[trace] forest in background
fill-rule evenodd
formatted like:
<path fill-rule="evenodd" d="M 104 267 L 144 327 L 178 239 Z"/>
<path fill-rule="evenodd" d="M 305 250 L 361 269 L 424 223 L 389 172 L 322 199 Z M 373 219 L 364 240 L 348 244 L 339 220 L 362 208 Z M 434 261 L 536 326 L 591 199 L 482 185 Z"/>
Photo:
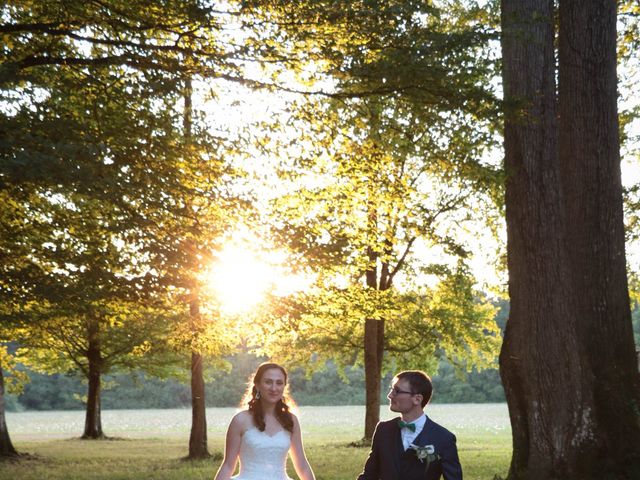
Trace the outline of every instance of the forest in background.
<path fill-rule="evenodd" d="M 188 383 L 177 379 L 160 379 L 136 372 L 130 374 L 106 375 L 102 403 L 103 409 L 186 408 L 190 407 L 191 398 Z M 302 369 L 291 370 L 289 381 L 293 399 L 300 405 L 363 405 L 365 400 L 364 373 L 362 368 L 350 367 L 345 368 L 345 379 L 341 378 L 335 365 L 329 362 L 326 369 L 315 373 L 309 378 Z M 85 408 L 86 383 L 80 376 L 59 374 L 50 375 L 29 371 L 30 380 L 20 395 L 9 395 L 7 399 L 8 411 L 39 410 L 69 410 Z M 456 373 L 454 366 L 449 361 L 441 361 L 436 375 L 432 377 L 434 385 L 433 403 L 492 403 L 505 401 L 504 392 L 497 368 Z M 212 371 L 206 380 L 206 399 L 208 407 L 233 407 L 239 405 L 251 373 L 260 360 L 254 354 L 238 354 L 228 358 L 231 367 L 230 371 Z M 640 310 L 636 303 L 633 313 L 633 326 L 636 345 L 640 345 Z M 502 303 L 495 319 L 502 330 L 508 314 L 507 303 Z M 386 389 L 382 389 L 380 402 L 386 403 Z M 390 383 L 392 373 L 385 377 L 383 385 Z"/>
<path fill-rule="evenodd" d="M 102 401 L 102 409 L 188 408 L 191 404 L 189 385 L 176 379 L 160 379 L 147 376 L 143 373 L 106 375 Z M 348 383 L 340 377 L 335 366 L 331 364 L 323 371 L 314 373 L 309 379 L 301 368 L 290 372 L 290 388 L 294 401 L 300 405 L 363 405 L 365 400 L 364 373 L 361 368 L 346 368 L 345 373 Z M 31 382 L 26 385 L 22 394 L 8 396 L 8 411 L 37 410 L 65 410 L 85 408 L 83 396 L 86 391 L 86 385 L 79 376 L 59 374 L 49 375 L 30 372 Z M 438 373 L 433 378 L 435 392 L 433 403 L 465 403 L 504 402 L 504 394 L 497 369 L 469 372 L 463 379 L 456 376 L 455 369 L 450 363 L 443 361 L 440 365 Z M 206 399 L 208 407 L 231 407 L 238 406 L 245 390 L 248 377 L 234 374 L 237 369 L 242 371 L 242 365 L 257 364 L 260 360 L 254 356 L 240 354 L 229 359 L 234 369 L 230 372 L 216 372 L 206 381 Z M 380 403 L 385 403 L 387 390 L 383 388 Z M 391 379 L 391 373 L 385 379 L 387 386 Z"/>
<path fill-rule="evenodd" d="M 104 376 L 101 404 L 103 409 L 185 408 L 191 407 L 191 394 L 188 378 L 163 374 L 164 378 L 147 374 L 140 369 L 125 373 L 114 373 Z M 362 366 L 346 366 L 342 376 L 334 362 L 329 361 L 324 369 L 308 374 L 304 368 L 292 368 L 289 373 L 289 385 L 292 398 L 298 405 L 363 405 L 365 401 L 365 374 Z M 19 368 L 29 376 L 20 394 L 10 394 L 6 396 L 6 407 L 8 411 L 42 410 L 77 410 L 86 408 L 87 383 L 85 379 L 75 371 L 54 374 L 37 372 L 23 365 Z M 434 403 L 471 403 L 504 402 L 504 393 L 497 367 L 479 371 L 474 367 L 467 373 L 461 364 L 458 369 L 446 359 L 440 361 L 437 374 L 432 375 L 434 386 Z M 221 369 L 218 360 L 205 369 L 205 394 L 207 407 L 234 407 L 239 405 L 251 376 L 260 362 L 265 360 L 252 353 L 243 352 L 226 357 L 227 369 Z M 508 316 L 508 302 L 496 301 L 495 323 L 503 332 Z M 379 403 L 386 404 L 387 387 L 391 382 L 394 373 L 388 371 L 383 380 Z"/>

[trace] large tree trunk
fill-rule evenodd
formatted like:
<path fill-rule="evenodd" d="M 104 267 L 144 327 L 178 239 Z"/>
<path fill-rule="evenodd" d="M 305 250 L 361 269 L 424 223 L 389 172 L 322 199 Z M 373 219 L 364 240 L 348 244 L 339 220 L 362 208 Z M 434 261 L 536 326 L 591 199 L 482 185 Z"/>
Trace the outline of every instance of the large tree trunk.
<path fill-rule="evenodd" d="M 621 474 L 625 467 L 609 449 L 619 447 L 608 438 L 609 422 L 597 408 L 606 396 L 624 392 L 629 410 L 638 404 L 636 396 L 628 394 L 636 388 L 637 377 L 620 375 L 618 369 L 635 367 L 635 359 L 628 360 L 628 343 L 632 336 L 623 328 L 606 328 L 602 319 L 618 315 L 614 322 L 628 323 L 628 303 L 624 267 L 624 247 L 608 229 L 595 230 L 587 226 L 593 221 L 621 222 L 621 212 L 613 214 L 610 208 L 616 203 L 606 191 L 619 179 L 619 170 L 600 163 L 602 177 L 594 178 L 591 167 L 582 164 L 584 154 L 576 154 L 573 174 L 564 163 L 567 152 L 565 133 L 576 120 L 585 137 L 598 137 L 596 130 L 605 131 L 615 125 L 615 113 L 600 124 L 591 117 L 577 119 L 586 112 L 566 108 L 562 94 L 582 88 L 563 78 L 560 94 L 562 128 L 558 128 L 555 82 L 554 5 L 553 0 L 502 0 L 504 87 L 507 108 L 505 119 L 506 214 L 508 241 L 509 288 L 511 311 L 500 356 L 500 367 L 513 430 L 513 455 L 509 475 L 510 480 L 638 478 Z M 576 200 L 572 182 L 601 186 L 592 192 L 594 204 L 607 211 L 580 211 L 585 198 Z M 626 425 L 627 431 L 638 431 L 637 417 L 627 416 L 619 423 Z M 600 42 L 589 28 L 583 40 L 593 47 Z M 623 263 L 621 269 L 606 255 L 605 251 L 615 252 Z M 604 328 L 597 329 L 592 320 L 595 314 Z M 606 83 L 599 74 L 587 81 Z M 627 452 L 638 451 L 636 442 Z M 566 58 L 560 58 L 561 72 Z M 582 10 L 583 1 L 574 8 Z M 617 139 L 611 144 L 617 149 Z"/>
<path fill-rule="evenodd" d="M 98 329 L 98 323 L 93 321 L 89 324 L 88 333 L 89 340 L 87 353 L 88 365 L 88 393 L 86 409 L 84 432 L 81 439 L 100 439 L 105 438 L 102 428 L 101 419 L 101 385 L 102 363 L 101 353 Z"/>
<path fill-rule="evenodd" d="M 505 128 L 505 168 L 507 172 L 506 197 L 507 244 L 511 308 L 500 356 L 500 366 L 513 431 L 513 453 L 509 479 L 548 479 L 565 470 L 564 461 L 572 434 L 571 425 L 576 421 L 574 403 L 579 402 L 583 383 L 580 377 L 579 351 L 575 334 L 575 317 L 571 314 L 572 290 L 565 280 L 568 275 L 562 234 L 564 222 L 562 215 L 557 145 L 553 11 L 553 1 L 545 0 L 516 1 L 504 0 L 502 11 L 503 27 L 504 87 L 507 106 Z"/>
<path fill-rule="evenodd" d="M 17 457 L 18 453 L 12 444 L 6 423 L 5 412 L 5 395 L 4 378 L 2 369 L 2 365 L 0 365 L 0 458 L 10 458 Z"/>
<path fill-rule="evenodd" d="M 591 372 L 589 403 L 574 406 L 589 417 L 573 446 L 574 478 L 605 478 L 606 473 L 617 478 L 640 478 L 640 427 L 639 423 L 640 387 L 633 336 L 627 283 L 617 104 L 616 47 L 616 1 L 562 0 L 560 4 L 559 61 L 560 166 L 567 225 L 566 244 L 571 266 L 571 280 L 578 293 L 575 315 L 579 320 L 578 337 L 585 350 L 580 364 Z"/>

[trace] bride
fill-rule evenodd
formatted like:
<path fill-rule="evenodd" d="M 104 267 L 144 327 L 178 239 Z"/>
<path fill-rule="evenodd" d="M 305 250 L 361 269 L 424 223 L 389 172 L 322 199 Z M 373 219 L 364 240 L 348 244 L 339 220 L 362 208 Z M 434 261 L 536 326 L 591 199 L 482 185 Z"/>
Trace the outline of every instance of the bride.
<path fill-rule="evenodd" d="M 247 410 L 237 413 L 230 422 L 226 435 L 224 459 L 216 475 L 214 480 L 229 480 L 234 472 L 239 457 L 240 461 L 240 472 L 233 480 L 292 480 L 287 476 L 286 469 L 287 452 L 290 452 L 295 470 L 301 480 L 315 480 L 314 474 L 305 456 L 300 427 L 297 417 L 289 411 L 285 390 L 287 379 L 286 369 L 276 363 L 262 363 L 254 374 Z"/>

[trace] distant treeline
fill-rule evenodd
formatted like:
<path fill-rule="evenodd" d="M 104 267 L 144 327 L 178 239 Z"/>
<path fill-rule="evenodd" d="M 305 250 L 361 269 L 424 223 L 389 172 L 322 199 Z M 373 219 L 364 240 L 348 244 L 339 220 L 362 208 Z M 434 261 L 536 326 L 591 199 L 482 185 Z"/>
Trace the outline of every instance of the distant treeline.
<path fill-rule="evenodd" d="M 178 408 L 190 406 L 190 392 L 188 383 L 172 379 L 162 380 L 139 373 L 104 376 L 102 409 Z M 292 396 L 299 405 L 364 405 L 364 371 L 358 368 L 346 368 L 347 383 L 340 377 L 335 366 L 330 364 L 324 371 L 318 372 L 308 379 L 303 370 L 291 370 L 289 380 Z M 31 379 L 20 396 L 8 396 L 8 410 L 63 410 L 84 408 L 83 397 L 86 393 L 86 384 L 77 377 L 58 374 L 50 376 L 29 371 Z M 433 377 L 435 391 L 433 401 L 439 403 L 462 403 L 501 402 L 505 400 L 498 372 L 494 369 L 470 373 L 463 379 L 456 377 L 452 364 L 441 362 L 438 375 Z M 235 373 L 243 370 L 251 372 L 253 368 L 238 368 L 234 365 L 232 373 L 215 373 L 206 384 L 206 400 L 209 407 L 225 407 L 238 406 L 245 390 L 249 374 Z M 383 388 L 380 401 L 385 404 L 387 389 Z M 239 363 L 234 357 L 232 364 Z M 384 380 L 389 384 L 390 377 Z"/>
<path fill-rule="evenodd" d="M 103 382 L 102 409 L 175 408 L 190 406 L 190 393 L 188 381 L 162 380 L 139 373 L 132 374 L 106 375 Z M 364 405 L 364 371 L 358 368 L 346 368 L 347 384 L 341 379 L 334 365 L 329 364 L 326 369 L 307 378 L 302 370 L 291 370 L 289 382 L 293 398 L 299 405 Z M 83 398 L 86 393 L 86 385 L 79 377 L 59 374 L 50 375 L 28 372 L 31 379 L 20 396 L 7 395 L 7 410 L 63 410 L 84 408 Z M 440 363 L 438 374 L 433 376 L 434 390 L 433 403 L 477 403 L 506 401 L 497 368 L 479 372 L 473 371 L 459 379 L 450 363 L 444 361 Z M 229 359 L 232 366 L 231 373 L 215 372 L 209 376 L 206 387 L 207 406 L 224 407 L 238 406 L 246 388 L 246 382 L 260 360 L 251 355 L 241 354 Z M 633 309 L 633 327 L 636 343 L 640 347 L 640 309 L 634 300 Z M 501 329 L 505 326 L 509 308 L 503 304 L 496 319 Z M 380 401 L 385 404 L 387 389 L 383 387 Z"/>
<path fill-rule="evenodd" d="M 101 407 L 105 409 L 190 408 L 191 395 L 188 377 L 180 380 L 171 378 L 163 380 L 146 374 L 141 370 L 125 374 L 106 375 L 102 377 Z M 344 372 L 345 380 L 341 377 L 336 366 L 329 362 L 324 370 L 315 373 L 309 378 L 302 369 L 290 370 L 289 384 L 291 395 L 298 405 L 365 405 L 365 381 L 363 368 L 347 367 Z M 19 396 L 8 395 L 7 406 L 8 411 L 27 410 L 68 410 L 85 408 L 84 398 L 87 393 L 86 381 L 77 375 L 63 374 L 49 375 L 28 371 L 30 379 Z M 439 365 L 438 374 L 433 376 L 434 390 L 433 403 L 481 403 L 506 401 L 497 369 L 468 372 L 461 377 L 450 363 L 443 361 Z M 246 353 L 239 353 L 227 359 L 231 367 L 229 373 L 210 368 L 206 380 L 206 402 L 208 407 L 235 407 L 240 405 L 250 377 L 261 360 L 254 355 Z M 504 328 L 508 312 L 508 303 L 503 301 L 498 304 L 499 310 L 496 320 L 500 328 Z M 382 404 L 387 404 L 387 387 L 391 381 L 391 373 L 383 381 L 380 400 Z"/>

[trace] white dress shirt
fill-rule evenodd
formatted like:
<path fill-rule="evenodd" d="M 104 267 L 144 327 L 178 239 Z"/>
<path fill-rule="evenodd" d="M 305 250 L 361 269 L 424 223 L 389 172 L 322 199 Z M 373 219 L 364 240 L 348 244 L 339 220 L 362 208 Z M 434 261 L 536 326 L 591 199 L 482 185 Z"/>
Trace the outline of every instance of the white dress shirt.
<path fill-rule="evenodd" d="M 413 432 L 409 429 L 405 427 L 401 428 L 401 436 L 404 450 L 407 450 L 423 429 L 425 425 L 426 421 L 426 415 L 424 414 L 417 419 L 408 423 L 413 423 L 416 427 L 415 431 Z"/>

